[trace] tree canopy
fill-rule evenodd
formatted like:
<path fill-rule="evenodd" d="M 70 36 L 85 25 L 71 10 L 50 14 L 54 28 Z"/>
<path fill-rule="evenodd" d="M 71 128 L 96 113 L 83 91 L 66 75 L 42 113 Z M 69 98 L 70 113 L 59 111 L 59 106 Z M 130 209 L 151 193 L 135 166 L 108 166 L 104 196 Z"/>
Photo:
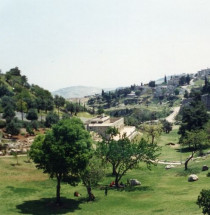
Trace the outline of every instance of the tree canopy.
<path fill-rule="evenodd" d="M 99 143 L 98 152 L 100 156 L 101 157 L 105 159 L 105 161 L 111 164 L 113 169 L 113 174 L 115 177 L 115 184 L 118 188 L 119 182 L 128 170 L 133 169 L 138 163 L 142 161 L 146 163 L 149 168 L 154 162 L 159 154 L 158 155 L 159 147 L 155 144 L 149 144 L 146 140 L 142 139 L 138 142 L 132 142 L 124 135 L 123 137 L 118 140 L 114 140 L 113 138 L 106 140 L 105 139 L 101 142 Z"/>
<path fill-rule="evenodd" d="M 79 173 L 85 169 L 88 162 L 91 150 L 91 139 L 89 133 L 85 129 L 80 119 L 74 118 L 70 119 L 62 120 L 60 121 L 52 127 L 52 130 L 48 131 L 44 137 L 43 135 L 36 137 L 36 138 L 31 147 L 30 156 L 35 163 L 37 168 L 42 169 L 44 173 L 48 173 L 52 179 L 54 176 L 57 180 L 56 202 L 60 204 L 60 184 L 63 180 L 71 184 L 75 184 L 79 179 Z"/>

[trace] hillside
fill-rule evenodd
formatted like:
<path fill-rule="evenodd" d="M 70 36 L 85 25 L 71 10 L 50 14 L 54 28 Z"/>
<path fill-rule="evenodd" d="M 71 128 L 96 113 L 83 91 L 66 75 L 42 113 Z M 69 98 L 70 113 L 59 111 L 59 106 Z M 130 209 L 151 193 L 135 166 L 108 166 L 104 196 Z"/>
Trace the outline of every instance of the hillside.
<path fill-rule="evenodd" d="M 81 98 L 87 96 L 95 95 L 96 94 L 100 94 L 102 92 L 102 88 L 93 87 L 83 86 L 71 86 L 73 87 L 68 87 L 60 89 L 57 90 L 52 92 L 53 95 L 58 95 L 63 97 L 67 99 L 68 98 Z M 105 88 L 107 89 L 103 89 L 106 91 L 115 90 L 112 88 Z"/>

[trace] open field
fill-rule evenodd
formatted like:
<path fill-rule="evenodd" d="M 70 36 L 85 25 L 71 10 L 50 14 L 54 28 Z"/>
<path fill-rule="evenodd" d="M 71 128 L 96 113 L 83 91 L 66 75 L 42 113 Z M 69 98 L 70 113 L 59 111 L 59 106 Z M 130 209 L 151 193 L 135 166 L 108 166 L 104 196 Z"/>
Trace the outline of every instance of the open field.
<path fill-rule="evenodd" d="M 197 162 L 190 162 L 189 165 L 191 172 L 195 172 L 199 177 L 199 181 L 192 183 L 187 182 L 187 174 L 183 170 L 183 166 L 179 166 L 173 169 L 165 170 L 165 165 L 160 165 L 153 167 L 151 171 L 146 168 L 143 164 L 137 169 L 130 171 L 123 179 L 124 184 L 128 178 L 135 178 L 141 181 L 142 185 L 134 188 L 127 188 L 124 190 L 108 190 L 108 196 L 104 196 L 104 190 L 101 190 L 100 187 L 93 189 L 93 192 L 96 197 L 96 201 L 92 202 L 87 202 L 85 198 L 87 196 L 85 187 L 81 185 L 73 187 L 62 183 L 61 194 L 63 198 L 63 206 L 59 208 L 53 204 L 55 194 L 56 182 L 48 178 L 48 175 L 43 174 L 41 171 L 36 169 L 33 163 L 26 163 L 26 157 L 20 157 L 20 166 L 13 165 L 16 163 L 15 158 L 0 158 L 1 171 L 0 186 L 0 214 L 32 214 L 36 215 L 57 214 L 99 214 L 125 214 L 127 215 L 142 214 L 146 215 L 157 214 L 175 215 L 202 214 L 201 211 L 195 203 L 200 191 L 204 188 L 209 189 L 210 178 L 206 176 L 207 172 L 201 172 L 202 165 L 206 164 L 210 167 L 210 157 L 206 158 L 205 160 L 201 159 Z M 108 175 L 100 184 L 102 186 L 107 185 L 114 179 Z M 83 195 L 78 198 L 73 196 L 74 191 L 77 191 Z"/>

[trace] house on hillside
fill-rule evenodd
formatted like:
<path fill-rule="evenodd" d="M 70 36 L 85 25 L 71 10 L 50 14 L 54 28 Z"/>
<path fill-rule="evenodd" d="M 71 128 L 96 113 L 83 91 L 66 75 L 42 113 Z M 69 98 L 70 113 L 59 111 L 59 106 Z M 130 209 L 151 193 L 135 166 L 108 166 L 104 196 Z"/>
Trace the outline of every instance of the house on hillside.
<path fill-rule="evenodd" d="M 166 97 L 174 94 L 175 87 L 173 85 L 163 86 L 160 85 L 160 86 L 155 87 L 154 97 L 157 98 L 163 97 L 167 96 Z"/>
<path fill-rule="evenodd" d="M 208 69 L 204 69 L 197 72 L 197 77 L 201 78 L 205 78 L 205 76 L 210 76 L 210 68 L 206 68 Z"/>
<path fill-rule="evenodd" d="M 131 93 L 127 94 L 127 98 L 136 98 L 137 97 L 134 91 L 131 91 Z"/>
<path fill-rule="evenodd" d="M 179 85 L 180 75 L 173 75 L 175 76 L 170 76 L 172 77 L 168 80 L 167 85 L 178 86 Z"/>
<path fill-rule="evenodd" d="M 125 134 L 130 140 L 134 138 L 138 133 L 136 130 L 135 126 L 125 126 L 124 123 L 124 118 L 111 118 L 108 116 L 104 115 L 100 115 L 90 120 L 85 123 L 88 131 L 93 131 L 105 138 L 109 138 L 109 135 L 105 133 L 109 127 L 114 127 L 118 129 L 120 133 L 120 134 L 113 138 L 117 140 Z"/>

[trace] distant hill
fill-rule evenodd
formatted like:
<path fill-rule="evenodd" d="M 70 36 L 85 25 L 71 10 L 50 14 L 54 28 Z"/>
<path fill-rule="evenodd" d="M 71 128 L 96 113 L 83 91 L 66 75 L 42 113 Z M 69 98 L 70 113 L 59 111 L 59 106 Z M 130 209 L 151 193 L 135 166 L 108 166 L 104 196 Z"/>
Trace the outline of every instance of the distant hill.
<path fill-rule="evenodd" d="M 102 88 L 93 87 L 81 86 L 73 86 L 71 87 L 63 88 L 52 92 L 53 95 L 58 95 L 63 97 L 67 99 L 68 98 L 81 98 L 85 96 L 88 96 L 97 94 L 101 94 L 102 90 Z M 104 91 L 109 91 L 114 90 L 114 88 L 105 88 Z"/>

